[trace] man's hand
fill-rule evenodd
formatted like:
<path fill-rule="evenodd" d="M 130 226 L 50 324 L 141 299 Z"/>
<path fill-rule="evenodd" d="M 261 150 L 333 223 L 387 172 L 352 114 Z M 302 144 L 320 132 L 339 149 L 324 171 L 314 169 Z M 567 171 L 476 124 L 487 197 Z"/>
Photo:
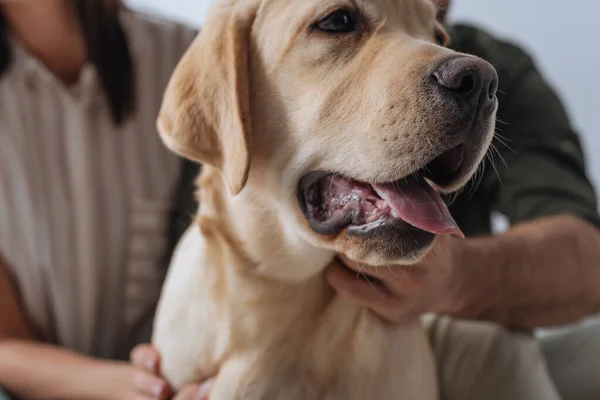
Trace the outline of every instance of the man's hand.
<path fill-rule="evenodd" d="M 328 281 L 339 293 L 368 307 L 388 319 L 398 321 L 431 312 L 466 319 L 485 320 L 524 330 L 567 324 L 600 312 L 600 266 L 600 234 L 596 228 L 578 217 L 568 216 L 554 216 L 514 225 L 505 234 L 461 240 L 450 237 L 438 237 L 431 252 L 418 264 L 404 267 L 394 266 L 373 268 L 345 260 L 349 270 L 334 264 L 328 271 Z"/>
<path fill-rule="evenodd" d="M 146 399 L 149 392 L 153 395 L 160 392 L 160 397 L 149 397 L 153 399 L 164 399 L 171 398 L 172 391 L 165 380 L 160 375 L 160 354 L 155 348 L 147 344 L 143 344 L 135 347 L 132 351 L 130 357 L 132 365 L 137 368 L 138 374 L 134 376 L 134 385 L 140 394 L 142 399 Z M 208 400 L 213 380 L 209 380 L 201 384 L 187 386 L 177 393 L 172 400 Z M 159 383 L 163 385 L 163 390 L 159 390 Z"/>
<path fill-rule="evenodd" d="M 477 285 L 478 279 L 483 279 L 480 268 L 469 267 L 468 263 L 461 262 L 465 256 L 466 246 L 463 240 L 447 236 L 441 236 L 436 239 L 432 250 L 418 264 L 407 266 L 394 265 L 379 267 L 371 267 L 345 259 L 341 259 L 346 266 L 336 262 L 327 272 L 328 281 L 340 295 L 347 297 L 371 309 L 384 318 L 396 322 L 417 317 L 424 313 L 451 314 L 455 316 L 476 302 L 470 296 L 469 285 Z"/>

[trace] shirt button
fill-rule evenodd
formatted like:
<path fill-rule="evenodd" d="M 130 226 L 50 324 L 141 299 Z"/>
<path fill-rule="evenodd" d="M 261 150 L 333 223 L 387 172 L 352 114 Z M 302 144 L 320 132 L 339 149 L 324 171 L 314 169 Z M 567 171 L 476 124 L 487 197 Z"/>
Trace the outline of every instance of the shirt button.
<path fill-rule="evenodd" d="M 569 155 L 578 155 L 578 148 L 573 142 L 566 140 L 564 140 L 560 142 L 559 146 L 560 150 Z"/>

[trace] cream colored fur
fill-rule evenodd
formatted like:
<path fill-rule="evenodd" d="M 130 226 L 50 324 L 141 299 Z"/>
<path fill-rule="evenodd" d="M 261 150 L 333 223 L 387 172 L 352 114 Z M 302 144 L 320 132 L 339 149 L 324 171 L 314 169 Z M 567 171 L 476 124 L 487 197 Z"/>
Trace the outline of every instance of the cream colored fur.
<path fill-rule="evenodd" d="M 232 0 L 217 2 L 202 32 L 179 64 L 167 91 L 158 126 L 163 140 L 173 150 L 205 165 L 199 183 L 200 211 L 177 248 L 159 306 L 153 340 L 163 357 L 162 372 L 176 388 L 219 374 L 211 398 L 249 400 L 376 399 L 437 400 L 436 369 L 427 337 L 419 321 L 401 325 L 390 325 L 362 307 L 339 298 L 325 283 L 322 274 L 338 253 L 372 265 L 413 263 L 415 258 L 388 260 L 372 244 L 343 233 L 334 237 L 321 237 L 311 230 L 296 201 L 296 187 L 302 175 L 313 170 L 333 171 L 362 181 L 381 182 L 394 181 L 412 172 L 434 153 L 442 141 L 443 113 L 428 119 L 435 107 L 417 84 L 433 66 L 454 53 L 434 43 L 434 38 L 441 28 L 435 18 L 437 9 L 430 0 Z M 331 38 L 310 28 L 314 21 L 341 6 L 357 7 L 372 21 L 362 34 Z M 478 154 L 480 161 L 492 137 L 493 121 Z M 451 190 L 467 182 L 468 175 Z"/>

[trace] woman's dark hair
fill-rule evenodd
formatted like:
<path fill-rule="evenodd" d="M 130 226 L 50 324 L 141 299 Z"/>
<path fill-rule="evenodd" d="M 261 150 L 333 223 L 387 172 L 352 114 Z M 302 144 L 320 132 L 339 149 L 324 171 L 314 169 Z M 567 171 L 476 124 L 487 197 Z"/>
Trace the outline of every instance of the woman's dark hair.
<path fill-rule="evenodd" d="M 113 119 L 116 124 L 120 124 L 130 115 L 134 108 L 134 83 L 133 64 L 126 36 L 118 17 L 119 8 L 123 7 L 119 0 L 73 0 L 77 15 L 86 43 L 89 60 L 93 63 L 98 73 L 100 81 L 107 97 Z M 0 77 L 6 71 L 11 62 L 12 52 L 7 36 L 7 21 L 0 9 Z"/>

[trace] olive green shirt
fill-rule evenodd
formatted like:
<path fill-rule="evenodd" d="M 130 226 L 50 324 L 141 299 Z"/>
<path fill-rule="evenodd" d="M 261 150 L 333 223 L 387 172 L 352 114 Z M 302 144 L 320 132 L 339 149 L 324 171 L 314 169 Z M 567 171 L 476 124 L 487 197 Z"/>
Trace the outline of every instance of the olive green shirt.
<path fill-rule="evenodd" d="M 454 25 L 449 28 L 453 49 L 478 56 L 488 61 L 497 69 L 499 76 L 497 135 L 493 143 L 499 154 L 492 152 L 494 162 L 486 159 L 480 185 L 472 185 L 459 196 L 449 208 L 466 235 L 477 235 L 491 233 L 491 212 L 501 213 L 513 224 L 545 216 L 564 214 L 577 215 L 600 227 L 600 218 L 597 211 L 596 195 L 587 175 L 585 161 L 579 137 L 571 124 L 561 101 L 537 69 L 532 58 L 516 45 L 500 40 L 481 30 L 470 26 Z"/>
<path fill-rule="evenodd" d="M 507 217 L 511 224 L 551 215 L 570 214 L 579 216 L 600 227 L 595 192 L 586 174 L 585 160 L 578 135 L 574 130 L 559 98 L 537 70 L 531 57 L 516 45 L 497 39 L 479 29 L 463 25 L 455 25 L 448 28 L 452 41 L 451 47 L 455 50 L 479 56 L 494 65 L 499 75 L 499 105 L 497 129 L 498 134 L 494 141 L 494 145 L 499 153 L 493 155 L 494 163 L 486 159 L 480 183 L 469 185 L 451 204 L 450 210 L 467 236 L 488 234 L 492 231 L 491 216 L 494 211 Z M 181 187 L 173 214 L 171 237 L 173 245 L 188 225 L 196 207 L 193 198 L 193 180 L 198 171 L 196 165 L 185 162 L 183 169 Z"/>

